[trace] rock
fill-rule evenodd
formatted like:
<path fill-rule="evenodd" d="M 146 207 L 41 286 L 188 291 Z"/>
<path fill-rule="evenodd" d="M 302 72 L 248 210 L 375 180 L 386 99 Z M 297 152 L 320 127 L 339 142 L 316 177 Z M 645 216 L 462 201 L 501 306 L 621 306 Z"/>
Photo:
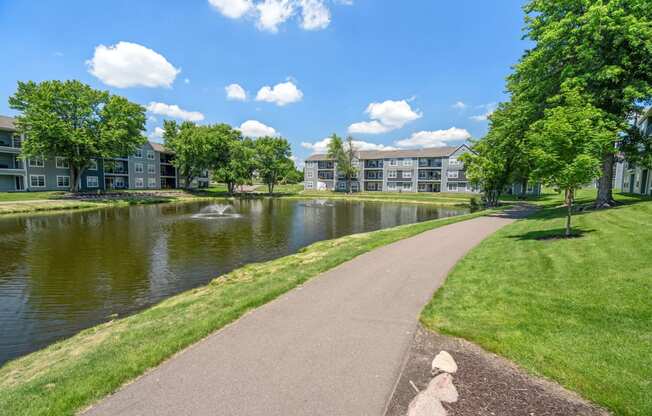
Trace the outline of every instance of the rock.
<path fill-rule="evenodd" d="M 410 416 L 447 416 L 447 412 L 439 400 L 432 395 L 427 393 L 427 390 L 424 390 L 415 397 L 409 404 L 407 415 Z"/>
<path fill-rule="evenodd" d="M 435 372 L 438 370 L 448 373 L 455 373 L 458 367 L 454 359 L 449 353 L 445 351 L 441 351 L 432 361 L 432 371 Z"/>
<path fill-rule="evenodd" d="M 457 402 L 459 396 L 456 388 L 453 383 L 453 377 L 447 373 L 442 373 L 431 380 L 427 388 L 422 393 L 443 402 L 452 403 Z"/>

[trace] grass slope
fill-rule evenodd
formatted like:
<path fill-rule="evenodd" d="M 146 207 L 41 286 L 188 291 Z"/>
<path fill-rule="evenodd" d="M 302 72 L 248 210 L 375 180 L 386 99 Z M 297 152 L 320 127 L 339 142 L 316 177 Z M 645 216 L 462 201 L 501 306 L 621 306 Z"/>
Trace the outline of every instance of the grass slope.
<path fill-rule="evenodd" d="M 11 362 L 0 368 L 0 415 L 69 415 L 105 396 L 182 349 L 238 318 L 248 311 L 273 299 L 322 272 L 375 248 L 448 224 L 479 216 L 484 213 L 475 213 L 462 216 L 430 221 L 315 243 L 295 254 L 265 263 L 247 265 L 215 280 L 206 286 L 177 295 L 137 314 L 85 330 L 73 337 Z"/>
<path fill-rule="evenodd" d="M 627 204 L 612 209 L 586 212 L 575 216 L 574 224 L 585 233 L 583 237 L 569 240 L 542 240 L 536 239 L 563 230 L 564 209 L 546 208 L 533 217 L 512 224 L 490 237 L 469 253 L 454 269 L 446 282 L 422 313 L 421 320 L 430 329 L 465 338 L 514 361 L 531 372 L 554 380 L 620 415 L 652 415 L 652 202 L 630 197 L 621 197 Z"/>

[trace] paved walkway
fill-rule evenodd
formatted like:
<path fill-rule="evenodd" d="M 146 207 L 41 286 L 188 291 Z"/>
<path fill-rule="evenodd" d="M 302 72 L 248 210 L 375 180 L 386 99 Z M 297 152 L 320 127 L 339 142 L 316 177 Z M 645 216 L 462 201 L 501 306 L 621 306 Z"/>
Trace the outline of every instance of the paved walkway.
<path fill-rule="evenodd" d="M 513 213 L 508 216 L 481 217 L 435 229 L 369 252 L 326 272 L 278 299 L 246 315 L 233 324 L 215 333 L 176 356 L 87 411 L 86 415 L 239 415 L 243 416 L 302 415 L 382 415 L 389 400 L 417 326 L 418 315 L 435 290 L 441 285 L 451 267 L 468 251 L 486 237 L 510 222 L 521 213 Z"/>

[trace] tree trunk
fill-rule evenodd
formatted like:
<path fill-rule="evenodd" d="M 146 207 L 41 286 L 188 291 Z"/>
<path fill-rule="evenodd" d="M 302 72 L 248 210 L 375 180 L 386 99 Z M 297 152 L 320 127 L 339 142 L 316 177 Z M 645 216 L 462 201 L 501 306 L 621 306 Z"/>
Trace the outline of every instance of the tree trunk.
<path fill-rule="evenodd" d="M 598 182 L 598 192 L 595 204 L 595 208 L 608 208 L 616 204 L 612 194 L 613 182 L 614 154 L 610 152 L 603 157 L 602 168 L 602 175 Z"/>
<path fill-rule="evenodd" d="M 527 191 L 528 179 L 526 178 L 524 178 L 521 183 L 521 195 L 520 195 L 522 199 L 526 199 L 525 198 L 527 195 Z"/>
<path fill-rule="evenodd" d="M 272 195 L 273 193 L 274 188 L 274 184 L 273 182 L 269 182 L 268 185 L 268 191 L 269 195 Z"/>
<path fill-rule="evenodd" d="M 191 184 L 193 177 L 192 175 L 186 175 L 185 184 L 185 188 L 186 190 L 190 190 L 191 188 Z"/>
<path fill-rule="evenodd" d="M 567 209 L 567 214 L 565 232 L 565 237 L 571 237 L 571 223 L 572 211 L 574 196 L 574 189 L 567 189 L 565 197 L 566 201 Z"/>
<path fill-rule="evenodd" d="M 72 166 L 71 166 L 70 170 L 71 172 L 70 191 L 76 193 L 80 191 L 81 187 L 81 178 L 83 171 L 83 169 L 78 167 Z"/>

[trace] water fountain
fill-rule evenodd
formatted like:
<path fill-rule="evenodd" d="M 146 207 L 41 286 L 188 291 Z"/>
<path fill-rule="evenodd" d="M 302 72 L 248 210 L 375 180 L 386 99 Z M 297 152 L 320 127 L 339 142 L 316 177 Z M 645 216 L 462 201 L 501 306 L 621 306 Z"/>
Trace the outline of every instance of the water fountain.
<path fill-rule="evenodd" d="M 318 207 L 316 208 L 325 207 L 331 207 L 335 205 L 330 201 L 326 199 L 316 199 L 314 200 L 308 201 L 303 203 L 302 205 L 308 207 Z"/>
<path fill-rule="evenodd" d="M 199 213 L 193 215 L 192 218 L 206 219 L 221 218 L 235 218 L 241 215 L 231 212 L 233 207 L 230 205 L 218 204 L 214 204 L 205 207 L 201 209 Z"/>

